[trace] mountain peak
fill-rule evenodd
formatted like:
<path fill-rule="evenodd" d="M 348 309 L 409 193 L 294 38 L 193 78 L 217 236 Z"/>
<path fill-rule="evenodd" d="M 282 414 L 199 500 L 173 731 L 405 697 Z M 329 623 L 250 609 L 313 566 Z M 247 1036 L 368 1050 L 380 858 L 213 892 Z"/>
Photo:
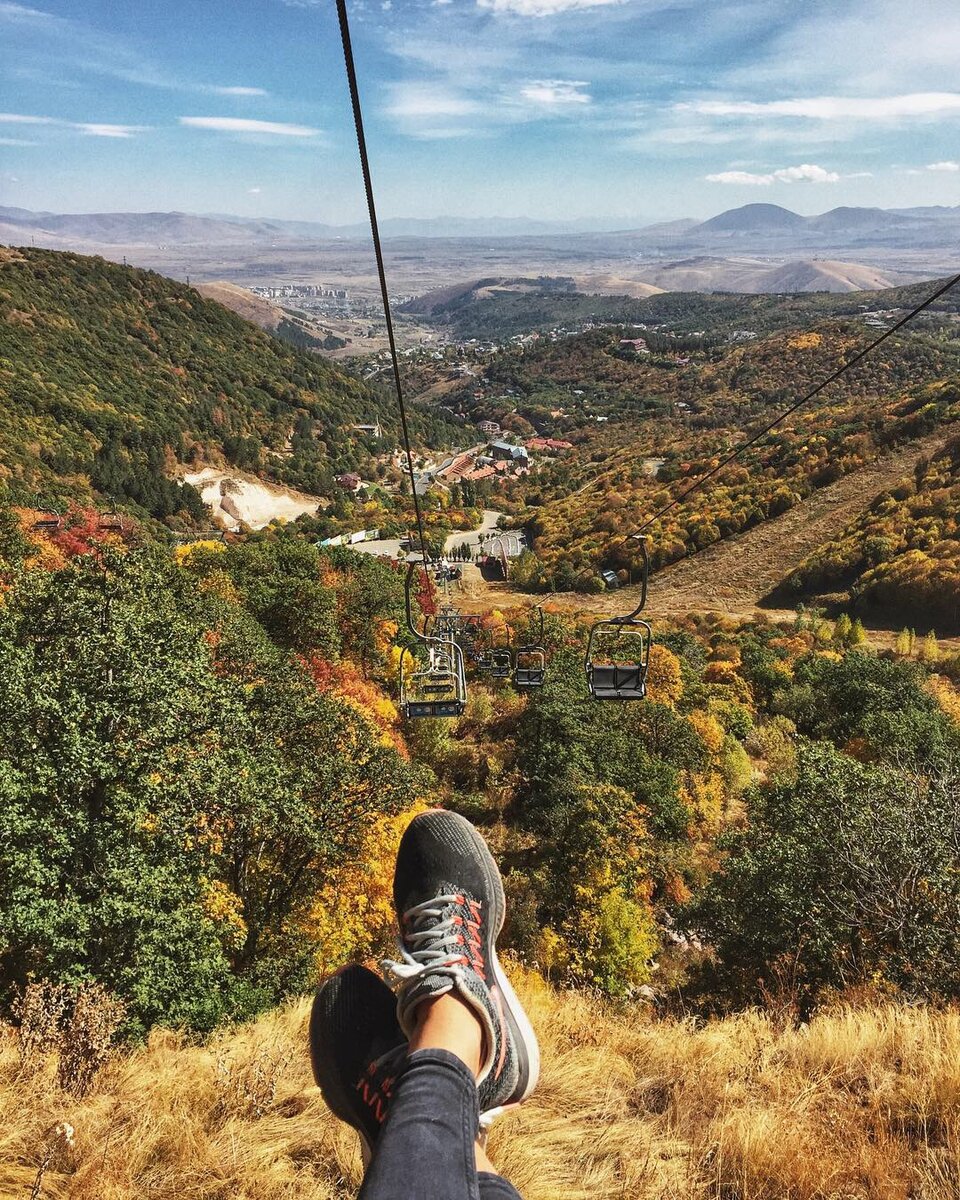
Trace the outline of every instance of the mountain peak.
<path fill-rule="evenodd" d="M 694 232 L 742 232 L 746 233 L 781 229 L 786 230 L 796 228 L 804 223 L 804 218 L 790 210 L 778 205 L 766 203 L 753 203 L 725 211 L 699 225 Z"/>

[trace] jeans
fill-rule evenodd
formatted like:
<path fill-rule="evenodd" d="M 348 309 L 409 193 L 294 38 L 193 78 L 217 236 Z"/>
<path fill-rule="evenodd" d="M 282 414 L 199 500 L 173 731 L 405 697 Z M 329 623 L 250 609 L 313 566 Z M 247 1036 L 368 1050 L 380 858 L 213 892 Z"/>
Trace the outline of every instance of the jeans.
<path fill-rule="evenodd" d="M 514 1188 L 500 1176 L 476 1170 L 474 1148 L 478 1130 L 479 1112 L 476 1081 L 466 1065 L 452 1053 L 438 1048 L 412 1052 L 395 1084 L 388 1113 L 381 1130 L 358 1200 L 522 1200 Z"/>

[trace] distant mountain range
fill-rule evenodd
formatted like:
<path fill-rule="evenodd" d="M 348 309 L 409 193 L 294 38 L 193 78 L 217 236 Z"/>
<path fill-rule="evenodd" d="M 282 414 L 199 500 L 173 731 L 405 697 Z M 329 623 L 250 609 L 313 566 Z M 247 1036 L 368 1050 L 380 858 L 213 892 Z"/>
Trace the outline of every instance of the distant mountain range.
<path fill-rule="evenodd" d="M 93 242 L 112 245 L 176 245 L 282 242 L 313 240 L 367 240 L 370 236 L 368 224 L 335 225 L 318 222 L 247 218 L 226 214 L 193 214 L 178 212 L 60 214 L 0 206 L 0 240 L 19 245 L 26 234 L 43 246 L 46 235 L 61 240 Z M 614 223 L 582 221 L 550 222 L 519 218 L 477 218 L 392 218 L 380 222 L 383 237 L 436 238 L 569 236 L 616 228 Z"/>
<path fill-rule="evenodd" d="M 623 238 L 636 245 L 682 252 L 748 239 L 753 249 L 765 249 L 771 242 L 778 249 L 831 249 L 871 244 L 905 248 L 943 246 L 960 237 L 960 206 L 895 209 L 841 207 L 807 218 L 778 205 L 759 203 L 728 210 L 702 222 L 686 219 L 626 229 L 604 228 L 602 222 L 552 222 L 521 218 L 391 218 L 382 222 L 381 233 L 388 238 L 432 238 L 583 237 L 591 240 Z M 0 241 L 18 245 L 32 239 L 39 245 L 79 244 L 177 246 L 204 244 L 239 244 L 368 239 L 367 224 L 337 225 L 316 222 L 243 218 L 226 214 L 199 215 L 179 212 L 63 214 L 0 206 Z"/>

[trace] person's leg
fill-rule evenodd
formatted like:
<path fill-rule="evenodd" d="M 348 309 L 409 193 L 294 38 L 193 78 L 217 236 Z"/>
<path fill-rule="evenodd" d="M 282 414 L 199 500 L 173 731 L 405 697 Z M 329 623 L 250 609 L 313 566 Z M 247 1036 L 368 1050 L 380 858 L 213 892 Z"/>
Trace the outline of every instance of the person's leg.
<path fill-rule="evenodd" d="M 363 968 L 347 968 L 318 993 L 310 1028 L 315 1076 L 332 1111 L 359 1130 L 371 1162 L 360 1194 L 363 1200 L 481 1200 L 519 1200 L 516 1191 L 496 1174 L 478 1142 L 481 1112 L 486 1123 L 503 1109 L 521 1103 L 535 1087 L 540 1055 L 533 1030 L 496 958 L 495 943 L 504 919 L 505 903 L 499 872 L 480 834 L 462 817 L 441 810 L 417 816 L 403 835 L 393 891 L 401 930 L 401 963 L 384 964 L 401 986 L 397 1008 L 389 1012 L 385 984 Z"/>
<path fill-rule="evenodd" d="M 517 1193 L 499 1177 L 477 1140 L 480 1114 L 476 1078 L 480 1070 L 483 1046 L 482 1027 L 475 1013 L 457 997 L 448 993 L 425 1000 L 417 1007 L 416 1023 L 409 1045 L 410 1057 L 394 1088 L 389 1114 L 380 1134 L 360 1195 L 361 1200 L 479 1200 L 483 1197 L 517 1197 Z"/>

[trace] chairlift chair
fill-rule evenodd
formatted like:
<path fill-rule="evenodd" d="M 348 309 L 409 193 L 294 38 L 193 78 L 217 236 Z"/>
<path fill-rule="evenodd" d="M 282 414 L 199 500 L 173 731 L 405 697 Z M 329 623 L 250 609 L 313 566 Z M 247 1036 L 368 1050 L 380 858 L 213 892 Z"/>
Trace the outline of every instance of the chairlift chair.
<path fill-rule="evenodd" d="M 460 717 L 466 709 L 466 684 L 462 650 L 455 642 L 436 639 L 424 639 L 426 654 L 425 660 L 408 647 L 403 649 L 400 664 L 401 686 L 401 711 L 406 719 Z M 405 669 L 410 661 L 419 662 L 420 668 L 408 673 Z"/>
<path fill-rule="evenodd" d="M 47 533 L 51 532 L 55 532 L 62 527 L 62 516 L 57 510 L 51 509 L 40 509 L 36 518 L 33 523 L 33 528 L 38 531 Z"/>
<path fill-rule="evenodd" d="M 99 514 L 98 523 L 98 527 L 102 530 L 118 531 L 122 533 L 124 529 L 123 518 L 114 505 L 114 507 L 107 511 Z"/>
<path fill-rule="evenodd" d="M 628 614 L 597 622 L 591 628 L 587 644 L 585 659 L 585 672 L 589 691 L 595 699 L 607 701 L 626 701 L 643 699 L 645 695 L 652 631 L 649 623 L 638 618 L 646 603 L 649 561 L 645 540 L 638 538 L 642 556 L 641 602 Z"/>
<path fill-rule="evenodd" d="M 491 636 L 491 644 L 479 653 L 476 661 L 477 669 L 495 679 L 509 679 L 513 672 L 513 654 L 509 644 L 498 644 L 493 640 L 499 630 Z"/>
<path fill-rule="evenodd" d="M 407 627 L 416 642 L 415 648 L 405 647 L 400 657 L 400 705 L 403 716 L 407 719 L 460 717 L 466 707 L 466 681 L 463 651 L 450 634 L 427 636 L 425 621 L 423 630 L 416 629 L 413 622 L 411 591 L 413 576 L 421 564 L 409 563 L 407 572 L 405 593 Z M 436 617 L 435 630 L 448 626 L 455 614 L 454 610 L 445 609 Z"/>
<path fill-rule="evenodd" d="M 517 647 L 514 660 L 513 682 L 517 688 L 535 688 L 544 685 L 546 673 L 546 652 L 543 642 L 544 624 L 542 607 L 536 610 L 539 616 L 539 634 L 536 640 Z"/>
<path fill-rule="evenodd" d="M 489 674 L 494 679 L 509 679 L 513 672 L 513 655 L 510 647 L 493 647 L 491 651 Z"/>

